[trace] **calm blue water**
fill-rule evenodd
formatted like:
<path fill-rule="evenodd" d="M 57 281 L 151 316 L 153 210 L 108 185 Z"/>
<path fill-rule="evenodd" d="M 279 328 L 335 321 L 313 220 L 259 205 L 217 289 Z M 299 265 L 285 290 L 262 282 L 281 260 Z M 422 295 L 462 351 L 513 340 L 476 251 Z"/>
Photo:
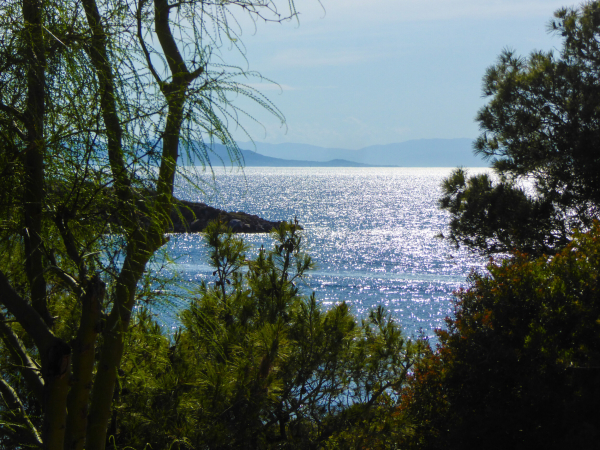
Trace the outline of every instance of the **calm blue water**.
<path fill-rule="evenodd" d="M 305 288 L 307 292 L 314 291 L 325 306 L 346 300 L 359 316 L 377 304 L 384 304 L 410 335 L 422 329 L 426 336 L 433 336 L 433 329 L 443 326 L 443 319 L 452 313 L 452 291 L 465 285 L 465 278 L 472 269 L 483 270 L 484 261 L 471 253 L 457 250 L 435 237 L 446 230 L 447 215 L 437 208 L 441 181 L 453 169 L 439 168 L 246 168 L 244 172 L 221 169 L 215 172 L 214 189 L 203 184 L 203 193 L 181 178 L 175 195 L 186 200 L 199 201 L 230 211 L 244 211 L 271 220 L 287 220 L 296 217 L 304 228 L 308 252 L 317 264 L 317 269 L 311 272 Z M 178 270 L 185 281 L 212 280 L 212 270 L 208 265 L 203 239 L 200 235 L 172 235 L 168 250 L 179 259 L 169 270 Z M 271 242 L 266 235 L 243 235 L 256 249 Z M 484 170 L 474 168 L 471 173 Z"/>

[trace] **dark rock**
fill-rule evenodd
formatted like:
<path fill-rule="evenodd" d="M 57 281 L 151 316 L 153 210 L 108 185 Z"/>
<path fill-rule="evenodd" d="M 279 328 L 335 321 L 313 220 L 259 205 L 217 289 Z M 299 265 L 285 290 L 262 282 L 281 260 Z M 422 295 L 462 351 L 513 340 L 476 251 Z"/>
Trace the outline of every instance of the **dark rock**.
<path fill-rule="evenodd" d="M 244 224 L 238 219 L 232 219 L 234 220 L 230 220 L 227 225 L 235 232 L 239 232 L 243 230 L 244 226 Z"/>
<path fill-rule="evenodd" d="M 175 204 L 171 214 L 172 228 L 168 231 L 177 233 L 188 232 L 202 232 L 210 221 L 219 220 L 227 224 L 234 232 L 249 233 L 265 233 L 270 231 L 281 223 L 268 221 L 257 216 L 248 214 L 243 212 L 228 212 L 211 207 L 203 203 L 179 200 L 175 200 Z"/>

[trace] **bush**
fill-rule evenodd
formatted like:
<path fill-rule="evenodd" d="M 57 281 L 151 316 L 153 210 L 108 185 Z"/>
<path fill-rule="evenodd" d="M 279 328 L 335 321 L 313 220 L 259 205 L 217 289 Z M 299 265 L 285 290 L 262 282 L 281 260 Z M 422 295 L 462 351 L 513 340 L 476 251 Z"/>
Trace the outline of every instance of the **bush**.
<path fill-rule="evenodd" d="M 397 325 L 381 307 L 370 312 L 367 318 L 359 323 L 344 302 L 325 311 L 314 297 L 301 295 L 298 285 L 313 262 L 302 251 L 302 237 L 296 224 L 285 223 L 274 232 L 275 242 L 272 250 L 261 249 L 256 259 L 247 262 L 244 243 L 221 224 L 213 223 L 206 232 L 216 282 L 202 285 L 188 308 L 181 313 L 182 328 L 169 341 L 147 312 L 140 313 L 130 338 L 115 410 L 114 442 L 119 446 L 128 445 L 141 448 L 148 443 L 154 448 L 316 448 L 361 448 L 368 443 L 373 448 L 386 442 L 386 436 L 398 435 L 408 431 L 402 424 L 392 427 L 389 423 L 397 404 L 399 391 L 415 361 L 423 351 L 424 345 L 406 340 Z"/>
<path fill-rule="evenodd" d="M 458 293 L 455 318 L 447 320 L 448 329 L 438 332 L 440 343 L 438 349 L 419 362 L 404 394 L 403 413 L 412 417 L 417 425 L 416 436 L 410 446 L 430 449 L 473 448 L 501 449 L 542 448 L 596 448 L 600 437 L 598 404 L 600 400 L 600 227 L 597 223 L 589 234 L 576 233 L 567 247 L 552 257 L 541 257 L 535 260 L 523 254 L 516 254 L 513 259 L 489 265 L 489 276 L 472 275 L 470 288 Z"/>

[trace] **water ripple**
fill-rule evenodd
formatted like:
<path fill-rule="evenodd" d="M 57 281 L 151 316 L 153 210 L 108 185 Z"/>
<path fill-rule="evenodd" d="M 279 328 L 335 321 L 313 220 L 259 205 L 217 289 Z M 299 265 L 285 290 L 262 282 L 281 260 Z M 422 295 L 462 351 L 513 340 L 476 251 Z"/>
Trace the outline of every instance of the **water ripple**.
<path fill-rule="evenodd" d="M 318 265 L 307 280 L 306 291 L 314 291 L 325 306 L 346 300 L 359 315 L 378 304 L 384 304 L 410 335 L 422 329 L 425 335 L 432 336 L 434 328 L 441 327 L 446 316 L 452 313 L 452 292 L 465 285 L 465 279 L 471 270 L 483 270 L 484 261 L 467 252 L 458 251 L 436 237 L 447 230 L 448 215 L 437 208 L 441 181 L 453 169 L 435 168 L 247 168 L 244 172 L 220 171 L 216 173 L 215 190 L 202 194 L 181 180 L 176 195 L 186 200 L 199 201 L 230 211 L 243 211 L 272 220 L 290 220 L 296 216 L 305 229 L 307 250 Z M 195 235 L 181 235 L 172 237 L 170 244 L 171 252 L 180 257 L 177 268 L 189 279 L 202 279 L 210 274 L 202 237 Z M 257 249 L 263 244 L 268 247 L 271 238 L 263 235 L 247 235 L 246 239 Z"/>

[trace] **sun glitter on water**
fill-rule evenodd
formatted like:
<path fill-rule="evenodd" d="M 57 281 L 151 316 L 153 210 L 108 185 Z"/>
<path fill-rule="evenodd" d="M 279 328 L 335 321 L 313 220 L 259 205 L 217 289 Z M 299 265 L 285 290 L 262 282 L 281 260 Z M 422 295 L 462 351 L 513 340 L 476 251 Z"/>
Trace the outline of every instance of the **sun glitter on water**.
<path fill-rule="evenodd" d="M 426 336 L 433 337 L 433 329 L 441 327 L 446 316 L 452 313 L 452 291 L 466 285 L 466 277 L 471 270 L 484 270 L 484 260 L 469 252 L 458 251 L 436 236 L 445 231 L 449 217 L 437 207 L 442 179 L 449 175 L 451 168 L 252 168 L 243 171 L 217 170 L 215 189 L 203 195 L 182 181 L 176 193 L 179 198 L 203 202 L 222 209 L 256 214 L 268 220 L 289 220 L 297 217 L 304 228 L 308 253 L 312 256 L 317 266 L 307 279 L 306 292 L 315 291 L 318 299 L 326 305 L 346 301 L 359 316 L 377 304 L 384 304 L 410 335 L 422 330 Z M 198 235 L 180 235 L 172 237 L 169 244 L 172 254 L 179 257 L 176 269 L 189 281 L 210 280 L 212 275 L 202 237 Z M 270 243 L 270 237 L 263 235 L 244 235 L 255 249 Z"/>

